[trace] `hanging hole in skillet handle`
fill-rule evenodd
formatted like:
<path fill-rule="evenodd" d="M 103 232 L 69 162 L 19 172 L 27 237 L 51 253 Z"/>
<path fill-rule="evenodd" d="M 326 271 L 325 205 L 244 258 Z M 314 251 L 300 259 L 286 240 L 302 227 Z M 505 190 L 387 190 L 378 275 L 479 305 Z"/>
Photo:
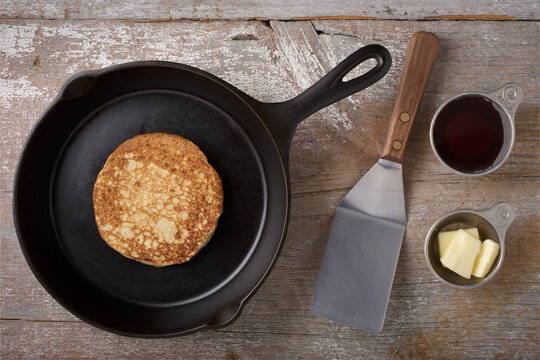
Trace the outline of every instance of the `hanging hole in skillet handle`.
<path fill-rule="evenodd" d="M 373 68 L 377 65 L 377 61 L 372 58 L 370 58 L 359 64 L 348 73 L 342 78 L 342 82 L 346 82 L 354 79 L 355 78 L 359 77 Z"/>
<path fill-rule="evenodd" d="M 220 327 L 225 326 L 229 324 L 235 320 L 240 314 L 243 305 L 234 303 L 226 305 L 218 310 L 211 318 L 206 324 L 210 327 Z"/>

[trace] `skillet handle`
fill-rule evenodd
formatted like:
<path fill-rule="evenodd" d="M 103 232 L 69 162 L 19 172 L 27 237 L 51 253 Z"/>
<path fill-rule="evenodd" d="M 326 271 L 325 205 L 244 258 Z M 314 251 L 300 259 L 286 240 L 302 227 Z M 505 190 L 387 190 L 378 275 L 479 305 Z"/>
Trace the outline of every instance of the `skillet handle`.
<path fill-rule="evenodd" d="M 385 47 L 377 44 L 372 44 L 363 47 L 351 54 L 312 86 L 291 100 L 279 103 L 265 103 L 261 104 L 266 117 L 266 122 L 274 136 L 282 154 L 287 159 L 293 135 L 298 124 L 310 115 L 323 108 L 368 87 L 378 81 L 387 73 L 391 66 L 391 55 Z M 377 63 L 374 67 L 362 75 L 347 81 L 343 81 L 344 77 L 356 67 L 368 59 L 375 59 Z"/>
<path fill-rule="evenodd" d="M 376 82 L 384 76 L 390 68 L 391 64 L 391 56 L 386 48 L 377 44 L 372 44 L 361 48 L 350 55 L 329 72 L 316 83 L 299 95 L 286 103 L 295 109 L 294 118 L 298 123 L 315 112 L 342 99 L 368 87 Z M 358 77 L 344 82 L 343 78 L 356 67 L 368 59 L 374 59 L 378 62 L 372 69 Z"/>

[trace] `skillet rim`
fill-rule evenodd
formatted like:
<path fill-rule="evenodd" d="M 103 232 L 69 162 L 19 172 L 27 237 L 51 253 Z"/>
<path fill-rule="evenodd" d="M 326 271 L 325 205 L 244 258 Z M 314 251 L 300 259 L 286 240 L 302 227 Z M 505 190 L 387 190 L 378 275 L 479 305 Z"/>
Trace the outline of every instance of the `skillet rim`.
<path fill-rule="evenodd" d="M 184 335 L 207 329 L 215 329 L 225 327 L 237 320 L 246 304 L 265 281 L 275 265 L 282 250 L 290 219 L 290 181 L 287 162 L 283 158 L 274 136 L 268 127 L 266 118 L 258 105 L 262 103 L 238 89 L 224 80 L 203 70 L 185 64 L 167 61 L 155 60 L 143 60 L 117 64 L 98 69 L 85 70 L 72 75 L 63 83 L 56 95 L 33 125 L 26 138 L 19 156 L 14 177 L 12 208 L 12 214 L 17 237 L 24 257 L 34 276 L 51 297 L 72 314 L 83 321 L 97 328 L 123 336 L 143 338 L 160 338 Z M 158 67 L 191 72 L 198 76 L 201 76 L 226 89 L 228 93 L 240 100 L 259 119 L 259 124 L 266 131 L 275 151 L 282 173 L 284 192 L 284 209 L 281 223 L 282 225 L 277 246 L 263 274 L 245 295 L 240 295 L 237 302 L 238 306 L 233 316 L 221 323 L 215 324 L 210 323 L 223 309 L 229 307 L 230 303 L 216 310 L 208 316 L 205 322 L 178 331 L 158 333 L 145 333 L 124 331 L 104 325 L 83 314 L 77 310 L 51 287 L 49 283 L 37 269 L 22 234 L 19 210 L 19 193 L 23 190 L 20 181 L 23 166 L 23 162 L 29 154 L 29 145 L 35 140 L 37 132 L 50 115 L 54 107 L 64 99 L 83 97 L 88 92 L 75 96 L 67 96 L 66 91 L 75 80 L 86 77 L 97 77 L 113 72 L 138 67 Z M 238 272 L 243 273 L 245 267 Z M 269 216 L 266 214 L 265 219 Z"/>

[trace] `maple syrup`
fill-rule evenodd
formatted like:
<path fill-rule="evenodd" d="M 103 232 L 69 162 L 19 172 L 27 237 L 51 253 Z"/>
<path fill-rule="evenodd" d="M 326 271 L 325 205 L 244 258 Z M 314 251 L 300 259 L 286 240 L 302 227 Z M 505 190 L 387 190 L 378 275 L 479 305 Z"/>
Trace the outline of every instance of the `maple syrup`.
<path fill-rule="evenodd" d="M 495 163 L 503 146 L 504 138 L 504 130 L 503 121 L 507 116 L 500 106 L 489 99 L 479 95 L 466 95 L 450 102 L 443 107 L 436 118 L 433 130 L 433 144 L 440 158 L 449 166 L 456 170 L 467 173 L 472 173 L 487 169 Z"/>

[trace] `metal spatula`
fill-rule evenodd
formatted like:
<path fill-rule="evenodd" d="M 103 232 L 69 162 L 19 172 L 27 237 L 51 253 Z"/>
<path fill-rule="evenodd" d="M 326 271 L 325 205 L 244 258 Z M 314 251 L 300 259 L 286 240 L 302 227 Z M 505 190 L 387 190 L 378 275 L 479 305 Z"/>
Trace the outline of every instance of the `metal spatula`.
<path fill-rule="evenodd" d="M 350 191 L 338 205 L 313 298 L 311 310 L 313 314 L 369 332 L 381 332 L 406 225 L 406 216 L 402 175 L 402 162 L 406 143 L 421 99 L 439 48 L 438 38 L 434 34 L 423 32 L 417 32 L 410 39 L 391 119 L 391 123 L 381 158 Z"/>

